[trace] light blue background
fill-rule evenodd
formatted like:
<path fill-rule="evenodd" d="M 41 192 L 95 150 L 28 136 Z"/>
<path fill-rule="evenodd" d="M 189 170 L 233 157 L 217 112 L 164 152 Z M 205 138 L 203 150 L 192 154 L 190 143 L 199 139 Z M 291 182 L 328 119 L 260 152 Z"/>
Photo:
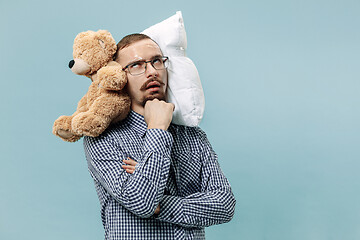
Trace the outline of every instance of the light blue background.
<path fill-rule="evenodd" d="M 81 142 L 67 144 L 51 134 L 52 123 L 60 114 L 72 114 L 78 101 L 88 89 L 88 78 L 74 75 L 66 66 L 72 57 L 72 43 L 77 33 L 88 30 L 108 29 L 117 41 L 126 34 L 140 31 L 174 14 L 178 10 L 182 11 L 188 36 L 188 55 L 198 67 L 206 97 L 206 111 L 201 127 L 205 130 L 217 153 L 223 170 L 230 182 L 237 200 L 235 217 L 230 223 L 207 228 L 207 239 L 286 240 L 360 240 L 360 156 L 359 152 L 360 56 L 360 1 L 307 0 L 301 1 L 286 0 L 260 1 L 160 1 L 54 1 L 38 0 L 30 1 L 2 1 L 0 5 L 1 130 L 0 151 L 0 239 L 7 240 L 58 240 L 103 239 L 99 204 L 93 183 L 88 172 Z"/>

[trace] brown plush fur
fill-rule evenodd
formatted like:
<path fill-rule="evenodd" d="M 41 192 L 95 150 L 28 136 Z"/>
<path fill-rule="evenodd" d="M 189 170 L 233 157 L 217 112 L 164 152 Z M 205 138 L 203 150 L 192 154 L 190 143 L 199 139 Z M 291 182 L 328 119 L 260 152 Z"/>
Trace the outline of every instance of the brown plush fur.
<path fill-rule="evenodd" d="M 99 136 L 111 123 L 123 120 L 129 112 L 131 103 L 130 99 L 124 88 L 127 82 L 126 75 L 121 66 L 117 62 L 111 61 L 117 47 L 116 43 L 109 32 L 104 30 L 100 30 L 97 32 L 90 31 L 79 33 L 74 40 L 73 51 L 74 63 L 71 69 L 74 73 L 91 78 L 92 82 L 86 95 L 79 101 L 76 112 L 71 116 L 61 116 L 54 122 L 53 129 L 53 133 L 65 141 L 74 142 L 78 140 L 84 135 L 95 137 Z"/>

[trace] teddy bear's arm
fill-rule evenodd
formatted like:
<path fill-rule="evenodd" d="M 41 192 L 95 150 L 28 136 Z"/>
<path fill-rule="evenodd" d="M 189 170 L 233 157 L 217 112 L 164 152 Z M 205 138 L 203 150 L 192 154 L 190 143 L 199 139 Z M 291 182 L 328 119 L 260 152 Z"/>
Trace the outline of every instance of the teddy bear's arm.
<path fill-rule="evenodd" d="M 87 111 L 88 109 L 87 104 L 88 100 L 87 95 L 88 94 L 84 95 L 78 103 L 76 112 L 74 112 L 73 116 L 77 115 L 78 113 Z"/>
<path fill-rule="evenodd" d="M 72 123 L 72 128 L 75 133 L 81 135 L 85 135 L 95 137 L 99 136 L 109 125 L 114 120 L 121 120 L 125 118 L 130 110 L 130 100 L 129 96 L 125 93 L 107 92 L 108 93 L 103 92 L 103 94 L 94 101 L 88 111 L 79 114 L 74 117 Z"/>
<path fill-rule="evenodd" d="M 100 87 L 105 89 L 108 90 L 114 90 L 118 91 L 122 90 L 127 82 L 126 74 L 125 73 L 122 69 L 121 65 L 116 62 L 112 61 L 108 63 L 108 65 L 98 70 L 97 75 L 97 79 L 100 83 Z"/>
<path fill-rule="evenodd" d="M 73 116 L 61 116 L 54 122 L 53 129 L 53 134 L 57 135 L 58 136 L 65 141 L 70 142 L 74 142 L 78 140 L 83 136 L 81 135 L 77 135 L 74 131 L 73 133 L 72 124 L 73 117 L 77 115 L 82 112 L 86 112 L 88 110 L 87 105 L 87 95 L 84 95 L 78 103 L 77 108 L 77 110 L 71 115 Z"/>

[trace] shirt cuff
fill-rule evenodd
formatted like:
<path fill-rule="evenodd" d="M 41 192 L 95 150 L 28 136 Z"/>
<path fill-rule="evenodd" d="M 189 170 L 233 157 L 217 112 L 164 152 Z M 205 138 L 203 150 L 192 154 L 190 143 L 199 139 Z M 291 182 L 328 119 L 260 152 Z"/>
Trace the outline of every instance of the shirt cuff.
<path fill-rule="evenodd" d="M 182 222 L 183 212 L 183 202 L 181 198 L 176 196 L 166 195 L 165 194 L 160 202 L 160 212 L 157 216 L 156 218 L 161 221 L 174 223 L 178 223 Z"/>
<path fill-rule="evenodd" d="M 148 129 L 146 133 L 145 142 L 145 150 L 147 150 L 152 152 L 156 152 L 170 154 L 170 152 L 173 142 L 173 138 L 171 134 L 167 131 L 160 129 Z"/>

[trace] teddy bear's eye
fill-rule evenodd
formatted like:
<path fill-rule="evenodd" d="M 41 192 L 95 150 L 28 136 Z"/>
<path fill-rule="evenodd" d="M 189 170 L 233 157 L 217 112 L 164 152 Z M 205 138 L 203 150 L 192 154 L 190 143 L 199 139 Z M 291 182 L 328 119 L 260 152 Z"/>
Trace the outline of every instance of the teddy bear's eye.
<path fill-rule="evenodd" d="M 100 39 L 98 40 L 101 47 L 105 49 L 105 45 L 104 41 L 103 41 Z"/>

